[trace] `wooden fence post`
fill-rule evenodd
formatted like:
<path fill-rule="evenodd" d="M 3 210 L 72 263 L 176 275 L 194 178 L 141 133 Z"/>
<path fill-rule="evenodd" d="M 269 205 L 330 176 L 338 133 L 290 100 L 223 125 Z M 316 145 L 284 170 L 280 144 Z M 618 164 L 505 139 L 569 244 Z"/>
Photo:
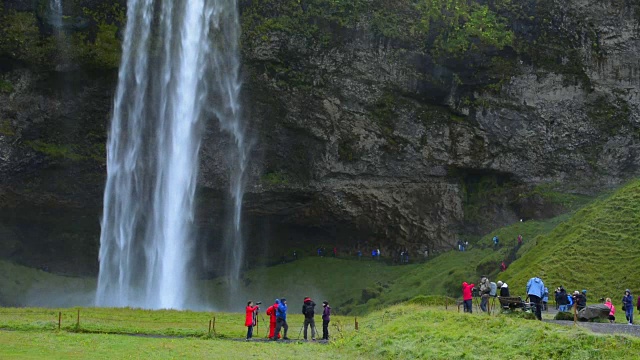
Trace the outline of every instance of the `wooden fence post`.
<path fill-rule="evenodd" d="M 210 318 L 209 323 L 208 332 L 209 336 L 211 335 L 212 327 L 212 321 Z"/>
<path fill-rule="evenodd" d="M 358 331 L 359 329 L 359 324 L 357 320 L 357 317 L 354 318 L 355 330 Z"/>
<path fill-rule="evenodd" d="M 448 297 L 445 297 L 445 310 L 448 310 Z"/>
<path fill-rule="evenodd" d="M 216 321 L 216 317 L 214 315 L 212 325 L 212 330 L 215 338 L 216 334 L 215 325 Z"/>
<path fill-rule="evenodd" d="M 61 328 L 61 312 L 59 312 L 58 323 L 58 330 L 62 329 Z"/>

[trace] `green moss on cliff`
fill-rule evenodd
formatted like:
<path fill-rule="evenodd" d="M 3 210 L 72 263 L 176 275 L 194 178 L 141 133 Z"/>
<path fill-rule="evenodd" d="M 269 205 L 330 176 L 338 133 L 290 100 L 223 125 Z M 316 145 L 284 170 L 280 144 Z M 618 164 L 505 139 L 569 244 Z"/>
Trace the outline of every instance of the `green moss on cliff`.
<path fill-rule="evenodd" d="M 1 79 L 0 80 L 0 93 L 3 93 L 8 94 L 13 92 L 14 90 L 13 84 L 11 82 Z"/>
<path fill-rule="evenodd" d="M 600 96 L 594 101 L 589 102 L 587 105 L 587 116 L 599 130 L 609 135 L 614 135 L 621 131 L 626 126 L 630 126 L 630 121 L 631 111 L 628 104 L 625 100 L 618 98 L 611 100 L 604 96 Z"/>
<path fill-rule="evenodd" d="M 8 120 L 0 120 L 0 135 L 9 136 L 14 136 L 15 134 L 15 130 L 10 121 Z"/>
<path fill-rule="evenodd" d="M 106 157 L 106 152 L 103 144 L 96 144 L 89 146 L 78 144 L 59 144 L 51 143 L 40 140 L 25 141 L 25 145 L 26 145 L 36 151 L 53 158 L 70 160 L 75 161 L 92 160 L 100 162 L 104 162 Z"/>

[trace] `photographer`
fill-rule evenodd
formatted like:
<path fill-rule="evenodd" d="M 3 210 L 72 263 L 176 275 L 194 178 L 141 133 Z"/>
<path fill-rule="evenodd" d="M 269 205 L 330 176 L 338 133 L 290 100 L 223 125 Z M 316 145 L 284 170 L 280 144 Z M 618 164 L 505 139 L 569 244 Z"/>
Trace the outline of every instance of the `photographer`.
<path fill-rule="evenodd" d="M 314 313 L 316 304 L 309 297 L 305 297 L 302 309 L 302 313 L 305 317 L 304 322 L 304 338 L 305 342 L 308 338 L 307 336 L 308 332 L 308 326 L 311 326 L 312 340 L 315 341 L 316 335 L 315 329 L 316 330 L 314 317 Z"/>
<path fill-rule="evenodd" d="M 253 328 L 256 324 L 257 318 L 257 313 L 259 309 L 261 302 L 257 302 L 255 307 L 252 301 L 248 301 L 246 311 L 245 326 L 247 326 L 247 333 L 246 340 L 249 341 L 252 337 L 253 332 Z"/>
<path fill-rule="evenodd" d="M 481 280 L 480 287 L 481 302 L 480 307 L 483 312 L 488 312 L 487 307 L 491 291 L 491 286 L 489 280 L 486 276 L 482 276 Z"/>

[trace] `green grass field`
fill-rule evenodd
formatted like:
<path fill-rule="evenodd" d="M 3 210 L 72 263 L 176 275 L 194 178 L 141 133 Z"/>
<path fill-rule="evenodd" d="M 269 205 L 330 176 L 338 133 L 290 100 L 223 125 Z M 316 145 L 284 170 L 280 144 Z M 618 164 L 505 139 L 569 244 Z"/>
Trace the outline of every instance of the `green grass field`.
<path fill-rule="evenodd" d="M 160 359 L 243 358 L 247 357 L 292 359 L 297 358 L 360 359 L 484 359 L 498 357 L 512 359 L 596 359 L 631 358 L 640 351 L 640 339 L 626 336 L 595 335 L 579 327 L 569 327 L 539 322 L 508 315 L 462 314 L 451 308 L 447 311 L 442 307 L 411 305 L 397 305 L 373 312 L 359 319 L 359 331 L 354 330 L 353 318 L 335 317 L 331 325 L 332 341 L 327 345 L 310 342 L 276 343 L 235 341 L 230 338 L 242 339 L 244 331 L 242 314 L 217 314 L 223 338 L 209 338 L 205 336 L 207 329 L 199 329 L 201 323 L 210 317 L 210 313 L 167 311 L 149 311 L 125 309 L 81 309 L 81 327 L 76 330 L 74 310 L 63 310 L 70 313 L 61 332 L 52 327 L 51 317 L 58 313 L 54 310 L 4 308 L 0 316 L 0 359 L 82 359 L 149 358 Z M 97 333 L 83 333 L 85 326 L 92 327 L 90 319 L 104 316 L 118 320 L 119 325 L 101 324 Z M 117 332 L 124 329 L 128 332 L 161 335 L 183 335 L 188 337 L 155 337 L 112 334 L 111 329 Z M 290 337 L 296 338 L 302 318 L 290 318 Z"/>

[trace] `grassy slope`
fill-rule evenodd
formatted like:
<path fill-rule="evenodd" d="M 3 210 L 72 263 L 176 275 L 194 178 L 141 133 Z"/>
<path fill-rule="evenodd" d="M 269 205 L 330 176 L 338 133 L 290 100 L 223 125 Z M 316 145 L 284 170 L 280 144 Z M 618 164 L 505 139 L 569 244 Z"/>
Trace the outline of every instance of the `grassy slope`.
<path fill-rule="evenodd" d="M 356 332 L 353 326 L 341 325 L 341 332 L 334 327 L 342 319 L 336 318 L 332 328 L 334 339 L 328 346 L 311 343 L 250 343 L 222 340 L 195 338 L 155 338 L 102 334 L 81 334 L 43 329 L 27 331 L 0 331 L 0 358 L 86 358 L 99 359 L 122 358 L 239 358 L 244 357 L 275 358 L 289 358 L 411 359 L 415 358 L 446 359 L 458 358 L 483 359 L 498 356 L 507 359 L 566 359 L 607 359 L 622 358 L 640 352 L 640 339 L 631 337 L 594 335 L 581 328 L 561 326 L 504 315 L 464 314 L 437 308 L 414 305 L 400 305 L 372 313 L 360 319 L 360 330 Z M 130 310 L 99 309 L 112 316 L 119 316 L 122 323 L 130 327 L 146 327 L 146 320 L 150 317 L 170 318 L 173 323 L 189 323 L 195 318 L 207 318 L 207 313 L 175 312 L 146 312 Z M 14 316 L 19 323 L 23 309 L 5 309 L 0 319 L 0 325 L 4 316 Z M 242 314 L 219 314 L 219 318 L 242 324 Z M 33 321 L 27 315 L 21 322 Z M 82 309 L 90 315 L 94 309 Z M 297 331 L 297 326 L 291 326 L 292 330 Z"/>
<path fill-rule="evenodd" d="M 634 181 L 616 192 L 608 198 L 597 200 L 578 212 L 547 235 L 537 238 L 530 251 L 524 252 L 521 258 L 517 261 L 505 272 L 504 277 L 513 286 L 518 286 L 523 292 L 527 281 L 531 276 L 539 274 L 551 290 L 556 286 L 563 285 L 569 290 L 589 289 L 590 301 L 609 296 L 614 299 L 621 298 L 625 288 L 630 288 L 638 294 L 640 278 L 635 262 L 640 256 L 639 238 L 640 234 L 640 181 Z"/>

